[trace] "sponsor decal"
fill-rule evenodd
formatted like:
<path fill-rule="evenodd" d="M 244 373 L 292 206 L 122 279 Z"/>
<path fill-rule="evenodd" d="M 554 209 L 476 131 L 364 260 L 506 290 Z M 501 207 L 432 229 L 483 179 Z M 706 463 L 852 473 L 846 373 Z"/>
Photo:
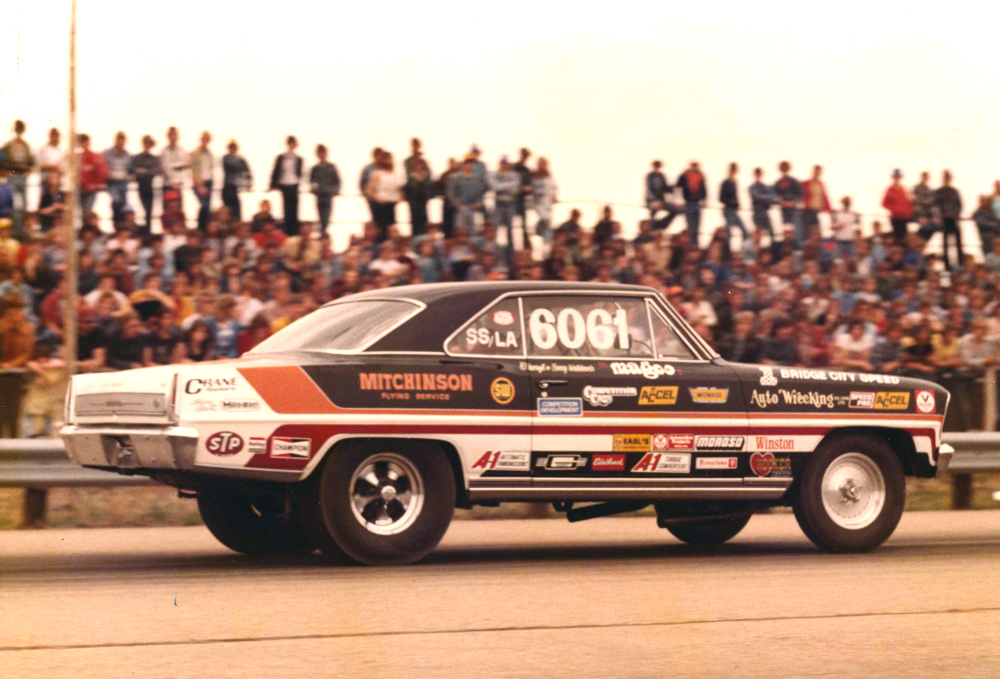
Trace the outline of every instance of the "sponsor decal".
<path fill-rule="evenodd" d="M 694 449 L 694 444 L 695 436 L 692 434 L 655 434 L 652 439 L 652 451 L 677 450 L 690 450 Z"/>
<path fill-rule="evenodd" d="M 865 392 L 851 391 L 849 395 L 849 407 L 853 409 L 873 409 L 875 402 L 875 392 Z"/>
<path fill-rule="evenodd" d="M 591 469 L 594 471 L 624 471 L 625 467 L 625 454 L 594 454 L 591 459 Z"/>
<path fill-rule="evenodd" d="M 537 373 L 542 373 L 551 372 L 560 374 L 579 373 L 592 373 L 596 372 L 596 367 L 592 364 L 573 364 L 551 363 L 533 363 L 521 361 L 519 366 L 522 371 Z"/>
<path fill-rule="evenodd" d="M 711 470 L 735 470 L 738 466 L 738 458 L 734 457 L 699 457 L 696 461 L 696 469 Z"/>
<path fill-rule="evenodd" d="M 548 470 L 574 470 L 586 467 L 588 458 L 582 455 L 576 454 L 556 454 L 539 458 L 536 462 L 536 467 L 542 467 Z"/>
<path fill-rule="evenodd" d="M 500 405 L 508 405 L 514 399 L 515 393 L 515 388 L 513 383 L 508 378 L 502 377 L 498 377 L 492 383 L 490 389 L 490 394 L 494 401 Z"/>
<path fill-rule="evenodd" d="M 635 473 L 670 473 L 685 474 L 690 472 L 691 453 L 672 453 L 650 452 L 643 456 L 641 460 L 630 470 Z"/>
<path fill-rule="evenodd" d="M 248 452 L 252 455 L 261 455 L 266 454 L 266 445 L 267 439 L 264 437 L 249 437 L 247 445 Z"/>
<path fill-rule="evenodd" d="M 874 404 L 875 409 L 880 410 L 905 410 L 909 408 L 910 392 L 877 392 Z"/>
<path fill-rule="evenodd" d="M 795 439 L 788 437 L 781 437 L 761 436 L 754 436 L 757 450 L 793 451 L 795 448 Z"/>
<path fill-rule="evenodd" d="M 260 401 L 253 399 L 225 399 L 221 401 L 221 409 L 232 412 L 250 412 L 258 410 L 261 406 Z"/>
<path fill-rule="evenodd" d="M 698 450 L 743 450 L 745 441 L 745 437 L 741 436 L 697 436 L 695 442 L 695 448 Z"/>
<path fill-rule="evenodd" d="M 244 445 L 244 441 L 238 434 L 228 431 L 224 431 L 214 433 L 207 437 L 205 444 L 208 452 L 214 455 L 223 456 L 234 455 L 242 451 Z"/>
<path fill-rule="evenodd" d="M 915 403 L 916 407 L 919 412 L 927 414 L 936 412 L 936 400 L 934 392 L 930 390 L 917 390 L 914 392 L 915 398 Z"/>
<path fill-rule="evenodd" d="M 667 376 L 674 376 L 677 370 L 671 365 L 644 361 L 638 362 L 630 361 L 628 362 L 612 362 L 608 365 L 614 375 L 642 376 L 648 379 L 657 379 Z"/>
<path fill-rule="evenodd" d="M 514 315 L 511 311 L 505 310 L 498 310 L 493 313 L 491 318 L 493 323 L 500 326 L 511 326 L 515 321 Z"/>
<path fill-rule="evenodd" d="M 537 412 L 539 417 L 552 416 L 582 416 L 583 412 L 583 403 L 581 398 L 556 398 L 537 398 Z"/>
<path fill-rule="evenodd" d="M 473 469 L 482 469 L 487 470 L 496 469 L 506 471 L 530 471 L 530 452 L 524 451 L 486 451 L 472 466 Z"/>
<path fill-rule="evenodd" d="M 637 396 L 638 392 L 635 387 L 595 387 L 587 384 L 582 391 L 583 399 L 592 405 L 598 407 L 608 406 L 612 403 L 615 396 L 632 397 Z"/>
<path fill-rule="evenodd" d="M 473 375 L 464 373 L 359 373 L 359 390 L 364 391 L 381 391 L 381 399 L 386 400 L 436 400 L 447 401 L 451 399 L 453 393 L 473 391 Z"/>
<path fill-rule="evenodd" d="M 778 368 L 778 375 L 781 379 L 794 380 L 810 380 L 854 383 L 895 385 L 900 384 L 900 378 L 896 376 L 882 375 L 815 369 L 785 368 Z M 762 374 L 761 381 L 761 386 L 775 386 L 778 381 L 765 383 Z"/>
<path fill-rule="evenodd" d="M 640 392 L 638 401 L 638 405 L 675 405 L 677 400 L 679 388 L 676 386 L 643 386 Z"/>
<path fill-rule="evenodd" d="M 197 394 L 205 392 L 219 392 L 234 391 L 238 384 L 240 377 L 231 377 L 227 378 L 193 378 L 188 380 L 185 384 L 184 392 L 187 394 Z"/>
<path fill-rule="evenodd" d="M 278 458 L 308 459 L 311 451 L 311 439 L 307 438 L 279 437 L 272 437 L 271 442 L 271 457 Z"/>
<path fill-rule="evenodd" d="M 761 386 L 775 386 L 779 383 L 776 377 L 775 377 L 773 368 L 771 367 L 760 366 L 761 374 L 759 382 Z"/>
<path fill-rule="evenodd" d="M 217 402 L 207 399 L 193 399 L 189 405 L 194 412 L 212 412 L 217 411 L 218 407 Z"/>
<path fill-rule="evenodd" d="M 728 400 L 729 388 L 703 387 L 689 387 L 689 392 L 694 403 L 703 404 L 725 404 Z"/>
<path fill-rule="evenodd" d="M 752 471 L 759 477 L 792 477 L 790 457 L 776 456 L 769 452 L 764 453 L 756 452 L 750 456 L 750 466 Z"/>
<path fill-rule="evenodd" d="M 760 408 L 766 408 L 781 403 L 792 406 L 811 406 L 817 409 L 827 408 L 831 409 L 839 405 L 845 405 L 849 403 L 849 397 L 815 392 L 804 392 L 793 389 L 778 389 L 773 392 L 769 390 L 758 391 L 754 389 L 750 398 L 751 403 Z"/>
<path fill-rule="evenodd" d="M 472 346 L 481 345 L 492 348 L 518 348 L 518 343 L 516 334 L 512 331 L 494 331 L 487 328 L 467 328 L 465 335 L 466 343 Z"/>
<path fill-rule="evenodd" d="M 616 452 L 645 452 L 651 450 L 651 436 L 648 434 L 615 434 L 613 441 L 613 450 Z"/>

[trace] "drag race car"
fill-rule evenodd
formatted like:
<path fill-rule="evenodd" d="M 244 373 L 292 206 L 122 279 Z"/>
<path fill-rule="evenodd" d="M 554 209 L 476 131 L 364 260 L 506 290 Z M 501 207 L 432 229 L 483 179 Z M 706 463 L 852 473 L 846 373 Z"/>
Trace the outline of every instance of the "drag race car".
<path fill-rule="evenodd" d="M 70 457 L 81 465 L 152 477 L 196 498 L 207 528 L 226 546 L 249 555 L 323 552 L 337 560 L 376 564 L 410 563 L 427 555 L 444 535 L 456 507 L 495 506 L 503 502 L 546 502 L 576 521 L 654 507 L 659 525 L 687 543 L 719 544 L 737 535 L 756 510 L 790 505 L 805 534 L 824 551 L 867 551 L 886 541 L 900 520 L 905 498 L 905 476 L 930 477 L 944 473 L 953 452 L 940 438 L 949 394 L 937 384 L 901 377 L 841 371 L 732 364 L 721 359 L 656 290 L 638 286 L 545 282 L 491 282 L 410 286 L 361 293 L 332 302 L 278 332 L 240 359 L 74 376 L 67 399 L 63 437 Z"/>

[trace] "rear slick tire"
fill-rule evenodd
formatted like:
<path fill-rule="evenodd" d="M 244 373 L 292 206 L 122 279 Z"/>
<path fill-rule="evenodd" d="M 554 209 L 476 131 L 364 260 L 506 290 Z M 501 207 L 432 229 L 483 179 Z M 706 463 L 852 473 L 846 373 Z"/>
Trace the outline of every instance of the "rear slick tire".
<path fill-rule="evenodd" d="M 257 496 L 209 492 L 199 492 L 197 500 L 199 511 L 206 526 L 215 538 L 227 547 L 242 554 L 260 556 L 289 555 L 294 554 L 303 555 L 311 553 L 315 547 L 303 530 L 296 516 L 285 518 L 285 498 L 278 496 Z"/>
<path fill-rule="evenodd" d="M 716 518 L 707 518 L 695 521 L 688 521 L 674 524 L 668 523 L 664 526 L 674 537 L 688 544 L 705 546 L 720 545 L 733 538 L 742 531 L 752 516 L 752 512 L 734 517 Z"/>

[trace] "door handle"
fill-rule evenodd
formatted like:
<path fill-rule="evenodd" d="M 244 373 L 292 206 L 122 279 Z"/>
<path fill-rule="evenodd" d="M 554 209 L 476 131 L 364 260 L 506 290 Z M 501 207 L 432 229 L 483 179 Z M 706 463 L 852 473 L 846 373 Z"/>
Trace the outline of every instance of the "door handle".
<path fill-rule="evenodd" d="M 536 387 L 537 386 L 542 389 L 546 389 L 553 386 L 565 386 L 569 384 L 569 380 L 544 380 L 536 383 Z"/>

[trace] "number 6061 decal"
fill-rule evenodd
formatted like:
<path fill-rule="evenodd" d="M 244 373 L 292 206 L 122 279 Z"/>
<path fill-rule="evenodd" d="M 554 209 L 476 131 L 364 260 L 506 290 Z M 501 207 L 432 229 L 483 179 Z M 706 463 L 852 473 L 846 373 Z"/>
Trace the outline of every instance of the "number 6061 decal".
<path fill-rule="evenodd" d="M 533 310 L 529 319 L 529 329 L 532 342 L 538 349 L 550 349 L 558 343 L 569 349 L 580 348 L 586 342 L 596 349 L 603 350 L 614 348 L 629 350 L 629 336 L 625 310 L 617 309 L 614 315 L 603 309 L 592 309 L 585 318 L 580 311 L 570 307 L 561 310 L 557 316 L 550 309 L 540 308 Z"/>

